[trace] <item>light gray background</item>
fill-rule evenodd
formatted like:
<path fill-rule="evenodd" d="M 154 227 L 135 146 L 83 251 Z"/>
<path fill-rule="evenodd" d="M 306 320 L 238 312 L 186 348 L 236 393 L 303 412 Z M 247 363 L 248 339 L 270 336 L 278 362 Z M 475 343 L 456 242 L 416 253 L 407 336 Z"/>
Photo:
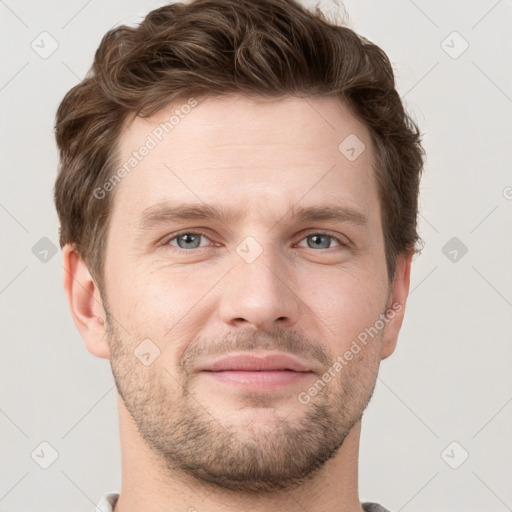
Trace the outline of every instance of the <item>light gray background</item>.
<path fill-rule="evenodd" d="M 374 397 L 363 419 L 360 462 L 360 499 L 380 502 L 392 511 L 512 511 L 512 385 L 511 365 L 512 261 L 512 142 L 511 1 L 375 1 L 347 0 L 345 4 L 351 27 L 386 50 L 394 66 L 399 90 L 423 132 L 428 157 L 421 188 L 420 233 L 427 246 L 413 262 L 411 290 L 404 323 L 395 354 L 383 362 Z M 0 279 L 0 310 L 2 317 L 1 395 L 0 402 L 1 464 L 0 511 L 90 511 L 104 492 L 119 489 L 121 465 L 114 383 L 108 362 L 88 354 L 71 320 L 62 287 L 61 254 L 35 256 L 32 248 L 45 236 L 57 246 L 57 219 L 51 197 L 58 164 L 53 134 L 54 114 L 61 99 L 86 73 L 103 33 L 116 24 L 138 22 L 145 13 L 165 3 L 145 0 L 0 1 L 1 37 L 0 84 L 2 153 L 0 203 L 3 255 Z M 40 41 L 45 30 L 58 42 L 57 50 L 44 60 L 30 44 L 50 49 L 51 40 Z M 47 470 L 36 464 L 50 461 L 51 450 L 41 442 L 50 443 L 60 456 Z M 323 1 L 324 10 L 335 12 L 333 1 Z M 457 246 L 442 249 L 455 236 Z M 470 457 L 455 470 L 460 463 L 466 450 Z M 461 242 L 469 249 L 462 255 Z M 460 56 L 466 40 L 469 46 Z"/>

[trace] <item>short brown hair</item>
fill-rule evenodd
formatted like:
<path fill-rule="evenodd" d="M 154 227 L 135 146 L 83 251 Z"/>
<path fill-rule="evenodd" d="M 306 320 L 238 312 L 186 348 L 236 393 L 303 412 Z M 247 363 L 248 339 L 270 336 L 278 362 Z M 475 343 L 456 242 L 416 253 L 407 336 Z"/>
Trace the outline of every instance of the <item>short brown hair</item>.
<path fill-rule="evenodd" d="M 178 99 L 226 95 L 231 93 L 277 99 L 291 95 L 312 96 L 336 96 L 347 102 L 369 130 L 376 150 L 376 170 L 389 282 L 393 279 L 398 253 L 420 252 L 417 245 L 421 240 L 416 231 L 419 185 L 424 153 L 418 127 L 405 111 L 395 87 L 393 70 L 386 54 L 377 46 L 347 27 L 330 21 L 317 9 L 315 14 L 294 0 L 196 0 L 188 3 L 176 3 L 152 10 L 137 27 L 120 26 L 107 32 L 96 52 L 94 62 L 86 77 L 66 94 L 58 109 L 56 117 L 56 139 L 60 154 L 60 167 L 55 186 L 55 201 L 61 225 L 59 245 L 73 244 L 102 288 L 104 282 L 103 265 L 113 192 L 100 200 L 92 192 L 114 174 L 116 149 L 122 126 L 129 115 L 149 116 Z"/>

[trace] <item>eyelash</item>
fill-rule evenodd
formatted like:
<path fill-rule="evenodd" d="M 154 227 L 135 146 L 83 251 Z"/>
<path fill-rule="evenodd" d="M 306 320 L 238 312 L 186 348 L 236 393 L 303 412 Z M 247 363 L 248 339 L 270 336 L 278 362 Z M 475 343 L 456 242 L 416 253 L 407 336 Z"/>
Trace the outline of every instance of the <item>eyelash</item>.
<path fill-rule="evenodd" d="M 200 235 L 209 240 L 210 240 L 208 234 L 202 231 L 194 231 L 186 230 L 173 234 L 171 238 L 167 238 L 162 242 L 162 246 L 167 247 L 172 247 L 174 251 L 183 254 L 187 253 L 189 254 L 193 252 L 198 250 L 207 248 L 208 246 L 191 249 L 186 250 L 174 245 L 170 245 L 170 242 L 185 234 Z M 349 247 L 349 244 L 341 240 L 335 233 L 328 231 L 315 231 L 310 233 L 303 236 L 300 241 L 303 240 L 309 236 L 316 235 L 321 235 L 328 236 L 334 239 L 342 247 Z M 324 252 L 329 249 L 323 249 Z"/>

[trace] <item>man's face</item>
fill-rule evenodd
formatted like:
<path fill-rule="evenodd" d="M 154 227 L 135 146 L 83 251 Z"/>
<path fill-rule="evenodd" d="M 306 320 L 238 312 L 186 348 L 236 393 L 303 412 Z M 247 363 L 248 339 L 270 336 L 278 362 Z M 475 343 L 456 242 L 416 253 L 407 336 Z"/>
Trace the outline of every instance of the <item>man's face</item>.
<path fill-rule="evenodd" d="M 168 134 L 157 129 L 181 106 L 176 104 L 148 119 L 137 118 L 120 137 L 121 165 L 145 144 L 152 148 L 117 186 L 109 230 L 105 266 L 108 331 L 113 373 L 122 399 L 143 438 L 167 467 L 235 491 L 256 492 L 281 489 L 303 482 L 334 455 L 353 426 L 359 421 L 374 389 L 382 349 L 382 330 L 308 401 L 301 399 L 365 329 L 375 325 L 388 306 L 388 286 L 380 211 L 372 165 L 375 153 L 367 130 L 337 98 L 295 99 L 256 103 L 245 97 L 209 98 L 190 110 Z M 294 374 L 285 382 L 263 385 L 249 381 L 230 381 L 201 369 L 223 356 L 244 353 L 262 356 L 271 352 L 288 354 L 302 361 L 310 373 Z M 185 205 L 198 208 L 213 207 L 227 215 L 223 218 L 170 215 Z M 359 212 L 360 216 L 316 217 L 298 216 L 309 209 L 344 208 Z M 358 138 L 367 148 L 355 159 L 362 146 L 352 151 L 340 145 L 349 136 Z M 148 144 L 148 135 L 158 143 Z"/>

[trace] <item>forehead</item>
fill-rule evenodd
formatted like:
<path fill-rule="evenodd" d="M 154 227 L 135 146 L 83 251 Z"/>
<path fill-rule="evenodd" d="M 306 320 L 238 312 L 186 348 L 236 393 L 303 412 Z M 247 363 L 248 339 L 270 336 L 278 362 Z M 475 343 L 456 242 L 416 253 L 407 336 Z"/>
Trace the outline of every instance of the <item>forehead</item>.
<path fill-rule="evenodd" d="M 373 170 L 374 150 L 368 129 L 353 113 L 349 106 L 337 97 L 303 98 L 291 97 L 275 100 L 265 100 L 232 95 L 203 99 L 187 98 L 166 107 L 149 118 L 136 117 L 127 121 L 119 142 L 119 168 L 124 167 L 123 179 L 116 185 L 114 210 L 128 216 L 137 215 L 152 204 L 179 198 L 181 202 L 219 204 L 219 199 L 262 215 L 261 204 L 275 205 L 302 202 L 343 202 L 371 213 L 377 196 Z"/>

